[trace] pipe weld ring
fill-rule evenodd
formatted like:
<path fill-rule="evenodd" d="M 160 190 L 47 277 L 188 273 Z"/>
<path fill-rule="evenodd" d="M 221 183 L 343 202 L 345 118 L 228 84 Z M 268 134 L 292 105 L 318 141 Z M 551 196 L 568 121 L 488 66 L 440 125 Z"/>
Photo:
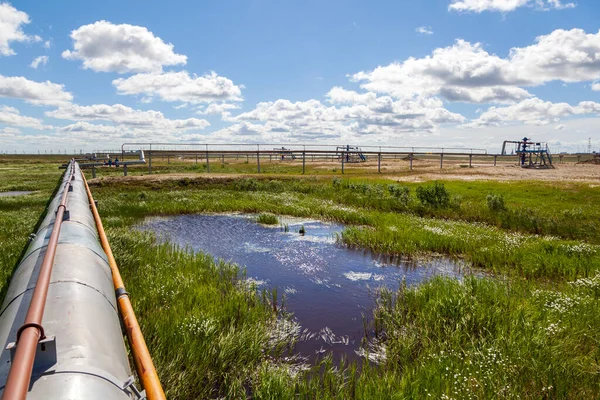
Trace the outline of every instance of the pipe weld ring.
<path fill-rule="evenodd" d="M 115 290 L 115 291 L 116 298 L 118 299 L 124 296 L 126 296 L 130 298 L 130 294 L 128 293 L 124 287 L 120 287 Z"/>
<path fill-rule="evenodd" d="M 42 340 L 46 338 L 45 332 L 43 326 L 40 324 L 33 322 L 31 323 L 27 323 L 22 325 L 17 332 L 17 338 L 16 343 L 18 343 L 21 335 L 23 331 L 29 328 L 34 327 L 38 329 L 40 333 L 40 340 Z"/>

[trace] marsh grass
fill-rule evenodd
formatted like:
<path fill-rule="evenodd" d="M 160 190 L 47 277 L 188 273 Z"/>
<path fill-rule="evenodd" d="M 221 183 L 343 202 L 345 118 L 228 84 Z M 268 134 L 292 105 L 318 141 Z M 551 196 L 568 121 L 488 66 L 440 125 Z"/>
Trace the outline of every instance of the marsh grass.
<path fill-rule="evenodd" d="M 449 207 L 429 207 L 416 199 L 417 184 L 399 184 L 376 180 L 289 179 L 269 176 L 258 178 L 209 180 L 202 178 L 148 183 L 93 181 L 92 188 L 112 246 L 168 398 L 177 399 L 233 398 L 280 399 L 305 398 L 333 399 L 434 398 L 600 398 L 599 351 L 600 336 L 598 226 L 587 220 L 599 214 L 592 205 L 600 196 L 585 185 L 554 186 L 543 183 L 514 184 L 442 182 L 451 197 Z M 412 288 L 401 281 L 397 287 L 377 289 L 375 311 L 364 318 L 365 333 L 362 354 L 371 361 L 360 364 L 334 363 L 329 355 L 309 367 L 293 356 L 294 328 L 287 329 L 285 304 L 277 291 L 248 284 L 242 268 L 159 241 L 153 235 L 131 229 L 146 216 L 229 211 L 308 217 L 337 221 L 351 225 L 340 238 L 345 244 L 384 253 L 418 257 L 435 252 L 465 259 L 495 274 L 486 278 L 467 277 L 462 280 L 436 278 Z M 5 190 L 39 190 L 34 194 L 17 198 L 0 198 L 1 273 L 8 278 L 56 185 L 61 172 L 52 163 L 36 164 L 21 161 L 22 172 L 0 168 L 0 186 Z M 507 211 L 490 211 L 486 197 L 491 193 L 502 193 Z M 542 195 L 544 204 L 529 198 Z"/>
<path fill-rule="evenodd" d="M 257 222 L 266 225 L 276 225 L 280 222 L 277 216 L 272 214 L 266 213 L 262 213 L 256 218 Z"/>
<path fill-rule="evenodd" d="M 4 298 L 11 275 L 25 251 L 29 241 L 30 234 L 35 232 L 45 215 L 46 207 L 57 188 L 62 172 L 58 170 L 56 164 L 32 162 L 31 160 L 24 160 L 14 164 L 6 164 L 0 157 L 0 191 L 34 191 L 30 194 L 11 197 L 0 197 L 0 250 L 0 296 Z"/>

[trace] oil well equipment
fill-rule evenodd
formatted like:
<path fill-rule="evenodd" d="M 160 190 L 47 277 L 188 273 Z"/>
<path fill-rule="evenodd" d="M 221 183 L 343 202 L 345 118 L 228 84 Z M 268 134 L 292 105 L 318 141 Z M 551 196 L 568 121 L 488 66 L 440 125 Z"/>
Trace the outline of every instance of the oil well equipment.
<path fill-rule="evenodd" d="M 519 165 L 523 168 L 548 169 L 555 168 L 552 162 L 552 156 L 550 152 L 548 144 L 545 142 L 536 142 L 526 137 L 518 141 L 505 141 L 504 140 L 501 155 L 507 155 L 508 148 L 512 146 L 511 153 L 517 155 L 519 161 Z"/>

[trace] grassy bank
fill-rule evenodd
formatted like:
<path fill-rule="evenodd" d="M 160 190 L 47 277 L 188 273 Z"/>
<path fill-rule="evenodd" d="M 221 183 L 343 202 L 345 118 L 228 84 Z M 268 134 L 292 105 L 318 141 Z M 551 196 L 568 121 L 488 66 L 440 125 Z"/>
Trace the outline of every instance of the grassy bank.
<path fill-rule="evenodd" d="M 444 182 L 445 192 L 429 183 L 405 185 L 365 177 L 336 181 L 329 177 L 301 179 L 270 176 L 259 178 L 188 179 L 157 181 L 93 181 L 92 186 L 108 235 L 169 399 L 214 398 L 319 398 L 323 399 L 426 398 L 599 398 L 600 312 L 598 308 L 600 259 L 598 227 L 590 221 L 599 212 L 589 204 L 599 198 L 598 190 L 582 184 L 526 183 L 529 193 L 523 193 L 525 183 Z M 366 318 L 365 356 L 377 362 L 363 364 L 359 374 L 355 365 L 334 365 L 327 359 L 308 371 L 286 358 L 295 332 L 276 320 L 283 315 L 272 293 L 255 291 L 243 282 L 244 272 L 231 265 L 213 262 L 210 257 L 156 242 L 154 236 L 130 230 L 132 226 L 146 216 L 230 211 L 300 216 L 334 220 L 353 225 L 339 238 L 346 244 L 402 257 L 420 257 L 435 252 L 463 258 L 496 275 L 488 278 L 467 278 L 463 281 L 438 278 L 418 286 L 380 289 L 374 314 Z M 0 239 L 16 250 L 0 259 L 3 274 L 9 274 L 59 176 L 52 165 L 28 170 L 29 179 L 43 189 L 37 197 L 0 200 L 2 228 Z M 19 177 L 7 172 L 0 181 L 14 190 L 23 189 Z M 529 220 L 517 214 L 527 206 L 538 223 L 528 227 Z M 490 194 L 503 197 L 504 207 L 499 207 L 487 201 Z M 567 218 L 564 212 L 581 209 L 581 218 Z M 544 205 L 531 199 L 532 193 L 545 195 Z"/>

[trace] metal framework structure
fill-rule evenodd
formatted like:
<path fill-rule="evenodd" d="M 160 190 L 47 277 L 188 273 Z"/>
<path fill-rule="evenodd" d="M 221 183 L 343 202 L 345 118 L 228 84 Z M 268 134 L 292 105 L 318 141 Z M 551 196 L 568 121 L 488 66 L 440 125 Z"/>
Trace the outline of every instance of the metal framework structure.
<path fill-rule="evenodd" d="M 518 156 L 520 166 L 523 168 L 555 168 L 552 162 L 552 157 L 547 143 L 543 142 L 534 142 L 526 137 L 519 141 L 503 141 L 502 155 L 506 155 L 507 148 L 507 144 L 514 144 L 513 152 Z"/>
<path fill-rule="evenodd" d="M 127 142 L 122 144 L 120 151 L 96 150 L 95 153 L 107 154 L 108 157 L 121 155 L 121 161 L 133 151 L 143 151 L 147 157 L 148 173 L 152 173 L 152 157 L 166 157 L 169 161 L 171 157 L 190 158 L 205 160 L 207 167 L 207 172 L 210 172 L 211 161 L 220 160 L 222 164 L 227 159 L 245 157 L 248 163 L 251 159 L 256 160 L 257 172 L 261 173 L 261 161 L 280 159 L 282 154 L 289 159 L 302 161 L 302 173 L 305 173 L 306 161 L 329 161 L 341 163 L 341 172 L 344 173 L 345 165 L 355 158 L 365 161 L 369 159 L 377 159 L 378 171 L 381 172 L 381 161 L 385 159 L 407 159 L 411 170 L 415 156 L 438 156 L 440 160 L 440 168 L 442 168 L 444 157 L 469 157 L 469 166 L 471 166 L 473 156 L 488 156 L 486 149 L 466 148 L 415 147 L 379 146 L 363 146 L 359 148 L 355 146 L 288 144 L 218 144 Z"/>

